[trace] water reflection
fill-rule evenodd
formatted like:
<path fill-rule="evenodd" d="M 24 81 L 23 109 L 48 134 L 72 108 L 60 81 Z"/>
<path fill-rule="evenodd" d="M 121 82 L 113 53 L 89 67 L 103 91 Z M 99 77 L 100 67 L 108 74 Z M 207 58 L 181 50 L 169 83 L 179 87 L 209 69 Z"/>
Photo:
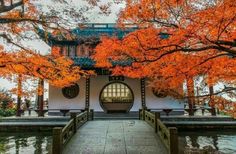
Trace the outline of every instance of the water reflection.
<path fill-rule="evenodd" d="M 51 144 L 52 140 L 51 133 L 43 133 L 39 132 L 35 133 L 27 133 L 21 132 L 19 133 L 0 133 L 0 154 L 14 154 L 12 153 L 19 154 L 50 154 L 51 152 Z"/>
<path fill-rule="evenodd" d="M 179 132 L 179 141 L 180 153 L 183 153 L 185 147 L 194 147 L 202 149 L 202 148 L 206 146 L 210 146 L 219 151 L 223 153 L 230 154 L 235 154 L 236 152 L 236 132 L 232 132 L 228 131 L 226 132 L 212 131 L 208 132 L 210 131 L 196 131 L 194 132 Z"/>

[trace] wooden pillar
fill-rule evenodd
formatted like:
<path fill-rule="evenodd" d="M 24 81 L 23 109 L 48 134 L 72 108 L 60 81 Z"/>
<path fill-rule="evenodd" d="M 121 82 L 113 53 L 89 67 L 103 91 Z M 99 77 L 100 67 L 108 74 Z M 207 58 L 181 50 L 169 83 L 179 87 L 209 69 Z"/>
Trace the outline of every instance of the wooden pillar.
<path fill-rule="evenodd" d="M 90 77 L 86 78 L 86 88 L 85 101 L 85 108 L 89 113 L 90 103 L 90 78 L 88 78 Z"/>
<path fill-rule="evenodd" d="M 146 96 L 145 87 L 146 87 L 145 84 L 145 78 L 143 78 L 140 80 L 141 84 L 141 104 L 142 102 L 141 106 L 142 104 L 142 109 L 146 109 L 147 108 L 146 105 L 146 98 L 145 94 Z"/>
<path fill-rule="evenodd" d="M 178 131 L 176 127 L 169 127 L 170 137 L 170 149 L 169 154 L 174 154 L 178 153 Z"/>
<path fill-rule="evenodd" d="M 142 109 L 139 109 L 139 120 L 142 120 L 143 116 L 142 118 Z"/>
<path fill-rule="evenodd" d="M 70 116 L 72 120 L 73 118 L 74 126 L 74 133 L 78 132 L 77 131 L 77 126 L 78 128 L 76 118 L 77 117 L 77 113 L 70 113 Z"/>
<path fill-rule="evenodd" d="M 145 117 L 146 119 L 145 114 L 145 109 L 142 109 L 142 117 L 143 115 L 142 120 L 146 121 L 145 120 Z"/>
<path fill-rule="evenodd" d="M 53 129 L 53 135 L 52 150 L 52 154 L 62 154 L 63 145 L 62 141 L 63 143 L 62 134 L 61 136 L 62 132 L 62 129 L 64 129 L 60 127 L 56 127 L 54 128 Z"/>
<path fill-rule="evenodd" d="M 40 78 L 38 82 L 38 97 L 37 95 L 38 99 L 37 98 L 38 102 L 37 101 L 38 105 L 38 107 L 39 113 L 38 111 L 38 116 L 44 116 L 43 108 L 44 106 L 44 80 Z"/>
<path fill-rule="evenodd" d="M 94 120 L 94 111 L 95 110 L 91 109 L 89 111 L 89 116 L 90 116 L 89 120 Z"/>
<path fill-rule="evenodd" d="M 158 119 L 160 119 L 160 112 L 155 112 L 155 133 L 159 132 L 158 131 L 158 127 L 159 127 L 158 123 Z"/>
<path fill-rule="evenodd" d="M 21 116 L 21 102 L 22 88 L 22 75 L 20 74 L 18 75 L 17 90 L 17 109 L 16 116 Z"/>

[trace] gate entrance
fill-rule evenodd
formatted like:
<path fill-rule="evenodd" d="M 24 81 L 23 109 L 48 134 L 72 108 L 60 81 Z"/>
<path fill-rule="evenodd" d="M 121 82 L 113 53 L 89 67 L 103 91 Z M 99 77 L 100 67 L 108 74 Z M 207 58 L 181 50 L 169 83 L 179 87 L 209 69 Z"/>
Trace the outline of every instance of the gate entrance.
<path fill-rule="evenodd" d="M 103 88 L 100 94 L 100 102 L 101 106 L 105 112 L 110 113 L 125 113 L 129 112 L 129 111 L 133 105 L 134 101 L 134 96 L 132 90 L 126 84 L 119 82 L 112 82 L 114 83 L 110 83 Z"/>

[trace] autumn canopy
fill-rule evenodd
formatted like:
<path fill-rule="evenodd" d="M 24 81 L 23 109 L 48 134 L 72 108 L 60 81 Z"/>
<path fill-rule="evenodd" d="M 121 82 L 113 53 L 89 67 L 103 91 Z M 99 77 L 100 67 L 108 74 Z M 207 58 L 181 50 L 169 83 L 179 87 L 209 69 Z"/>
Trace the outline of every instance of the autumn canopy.
<path fill-rule="evenodd" d="M 132 66 L 124 67 L 112 67 L 112 70 L 115 75 L 124 75 L 135 78 L 142 78 L 146 77 L 151 79 L 151 86 L 157 89 L 175 97 L 187 96 L 190 108 L 195 104 L 195 99 L 193 99 L 196 87 L 194 87 L 194 80 L 200 76 L 204 78 L 204 82 L 210 87 L 210 96 L 214 94 L 213 86 L 220 82 L 231 87 L 225 87 L 224 92 L 234 90 L 236 69 L 236 37 L 236 3 L 232 0 L 218 0 L 212 1 L 190 0 L 145 0 L 133 1 L 127 0 L 125 9 L 120 14 L 118 22 L 119 26 L 123 27 L 127 24 L 137 25 L 139 30 L 129 34 L 121 40 L 114 38 L 108 38 L 104 37 L 101 44 L 97 46 L 94 57 L 99 67 L 104 67 L 111 68 L 111 60 L 120 60 L 128 59 L 133 61 Z M 187 84 L 187 95 L 183 93 L 183 83 Z M 216 103 L 211 96 L 210 104 L 213 108 Z"/>
<path fill-rule="evenodd" d="M 234 0 L 135 0 L 114 0 L 114 3 L 126 3 L 124 9 L 120 12 L 117 23 L 120 28 L 124 28 L 128 25 L 134 25 L 139 28 L 122 39 L 114 37 L 102 37 L 100 44 L 96 47 L 93 57 L 96 62 L 96 67 L 100 67 L 110 69 L 114 75 L 122 75 L 134 78 L 147 78 L 155 90 L 166 93 L 176 98 L 188 97 L 189 107 L 195 106 L 195 89 L 194 82 L 197 78 L 202 77 L 204 82 L 208 85 L 210 93 L 210 104 L 214 109 L 215 103 L 212 95 L 222 93 L 220 92 L 214 93 L 213 86 L 220 82 L 226 84 L 222 92 L 231 92 L 235 90 L 236 78 L 236 4 Z M 5 49 L 3 44 L 0 44 L 0 76 L 5 78 L 20 77 L 20 81 L 26 76 L 48 80 L 50 84 L 60 87 L 67 86 L 76 82 L 82 76 L 93 74 L 89 71 L 84 71 L 79 67 L 74 65 L 70 59 L 59 54 L 58 48 L 52 48 L 52 54 L 42 55 L 23 46 L 18 40 L 23 38 L 28 39 L 33 39 L 29 32 L 35 33 L 35 29 L 39 27 L 45 30 L 54 33 L 67 30 L 68 23 L 64 16 L 57 16 L 58 12 L 55 9 L 45 13 L 40 9 L 30 0 L 21 0 L 16 2 L 11 0 L 0 0 L 0 37 L 9 43 L 15 46 L 16 50 L 10 52 Z M 79 11 L 73 10 L 72 13 L 65 7 L 69 4 L 65 1 L 57 1 L 65 6 L 64 14 L 66 11 L 69 18 L 79 18 L 80 23 L 86 21 L 84 13 L 92 7 L 98 7 L 103 14 L 107 14 L 111 11 L 110 4 L 104 5 L 99 5 L 99 0 L 86 0 L 90 7 L 83 7 Z M 110 62 L 116 60 L 125 60 L 132 61 L 132 65 L 123 67 L 119 66 L 114 67 Z M 186 85 L 187 91 L 183 90 L 183 85 Z M 18 94 L 22 93 L 18 86 Z M 71 39 L 69 35 L 67 39 Z"/>

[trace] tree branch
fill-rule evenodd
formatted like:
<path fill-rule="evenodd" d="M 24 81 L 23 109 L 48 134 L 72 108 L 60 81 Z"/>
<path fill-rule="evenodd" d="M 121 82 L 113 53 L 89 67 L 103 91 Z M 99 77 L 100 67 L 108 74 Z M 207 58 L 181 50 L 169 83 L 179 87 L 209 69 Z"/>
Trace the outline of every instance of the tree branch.
<path fill-rule="evenodd" d="M 19 6 L 23 5 L 23 0 L 19 1 L 19 2 L 12 4 L 8 6 L 5 5 L 4 0 L 2 0 L 0 4 L 1 4 L 0 7 L 0 14 L 3 13 L 10 11 Z"/>

